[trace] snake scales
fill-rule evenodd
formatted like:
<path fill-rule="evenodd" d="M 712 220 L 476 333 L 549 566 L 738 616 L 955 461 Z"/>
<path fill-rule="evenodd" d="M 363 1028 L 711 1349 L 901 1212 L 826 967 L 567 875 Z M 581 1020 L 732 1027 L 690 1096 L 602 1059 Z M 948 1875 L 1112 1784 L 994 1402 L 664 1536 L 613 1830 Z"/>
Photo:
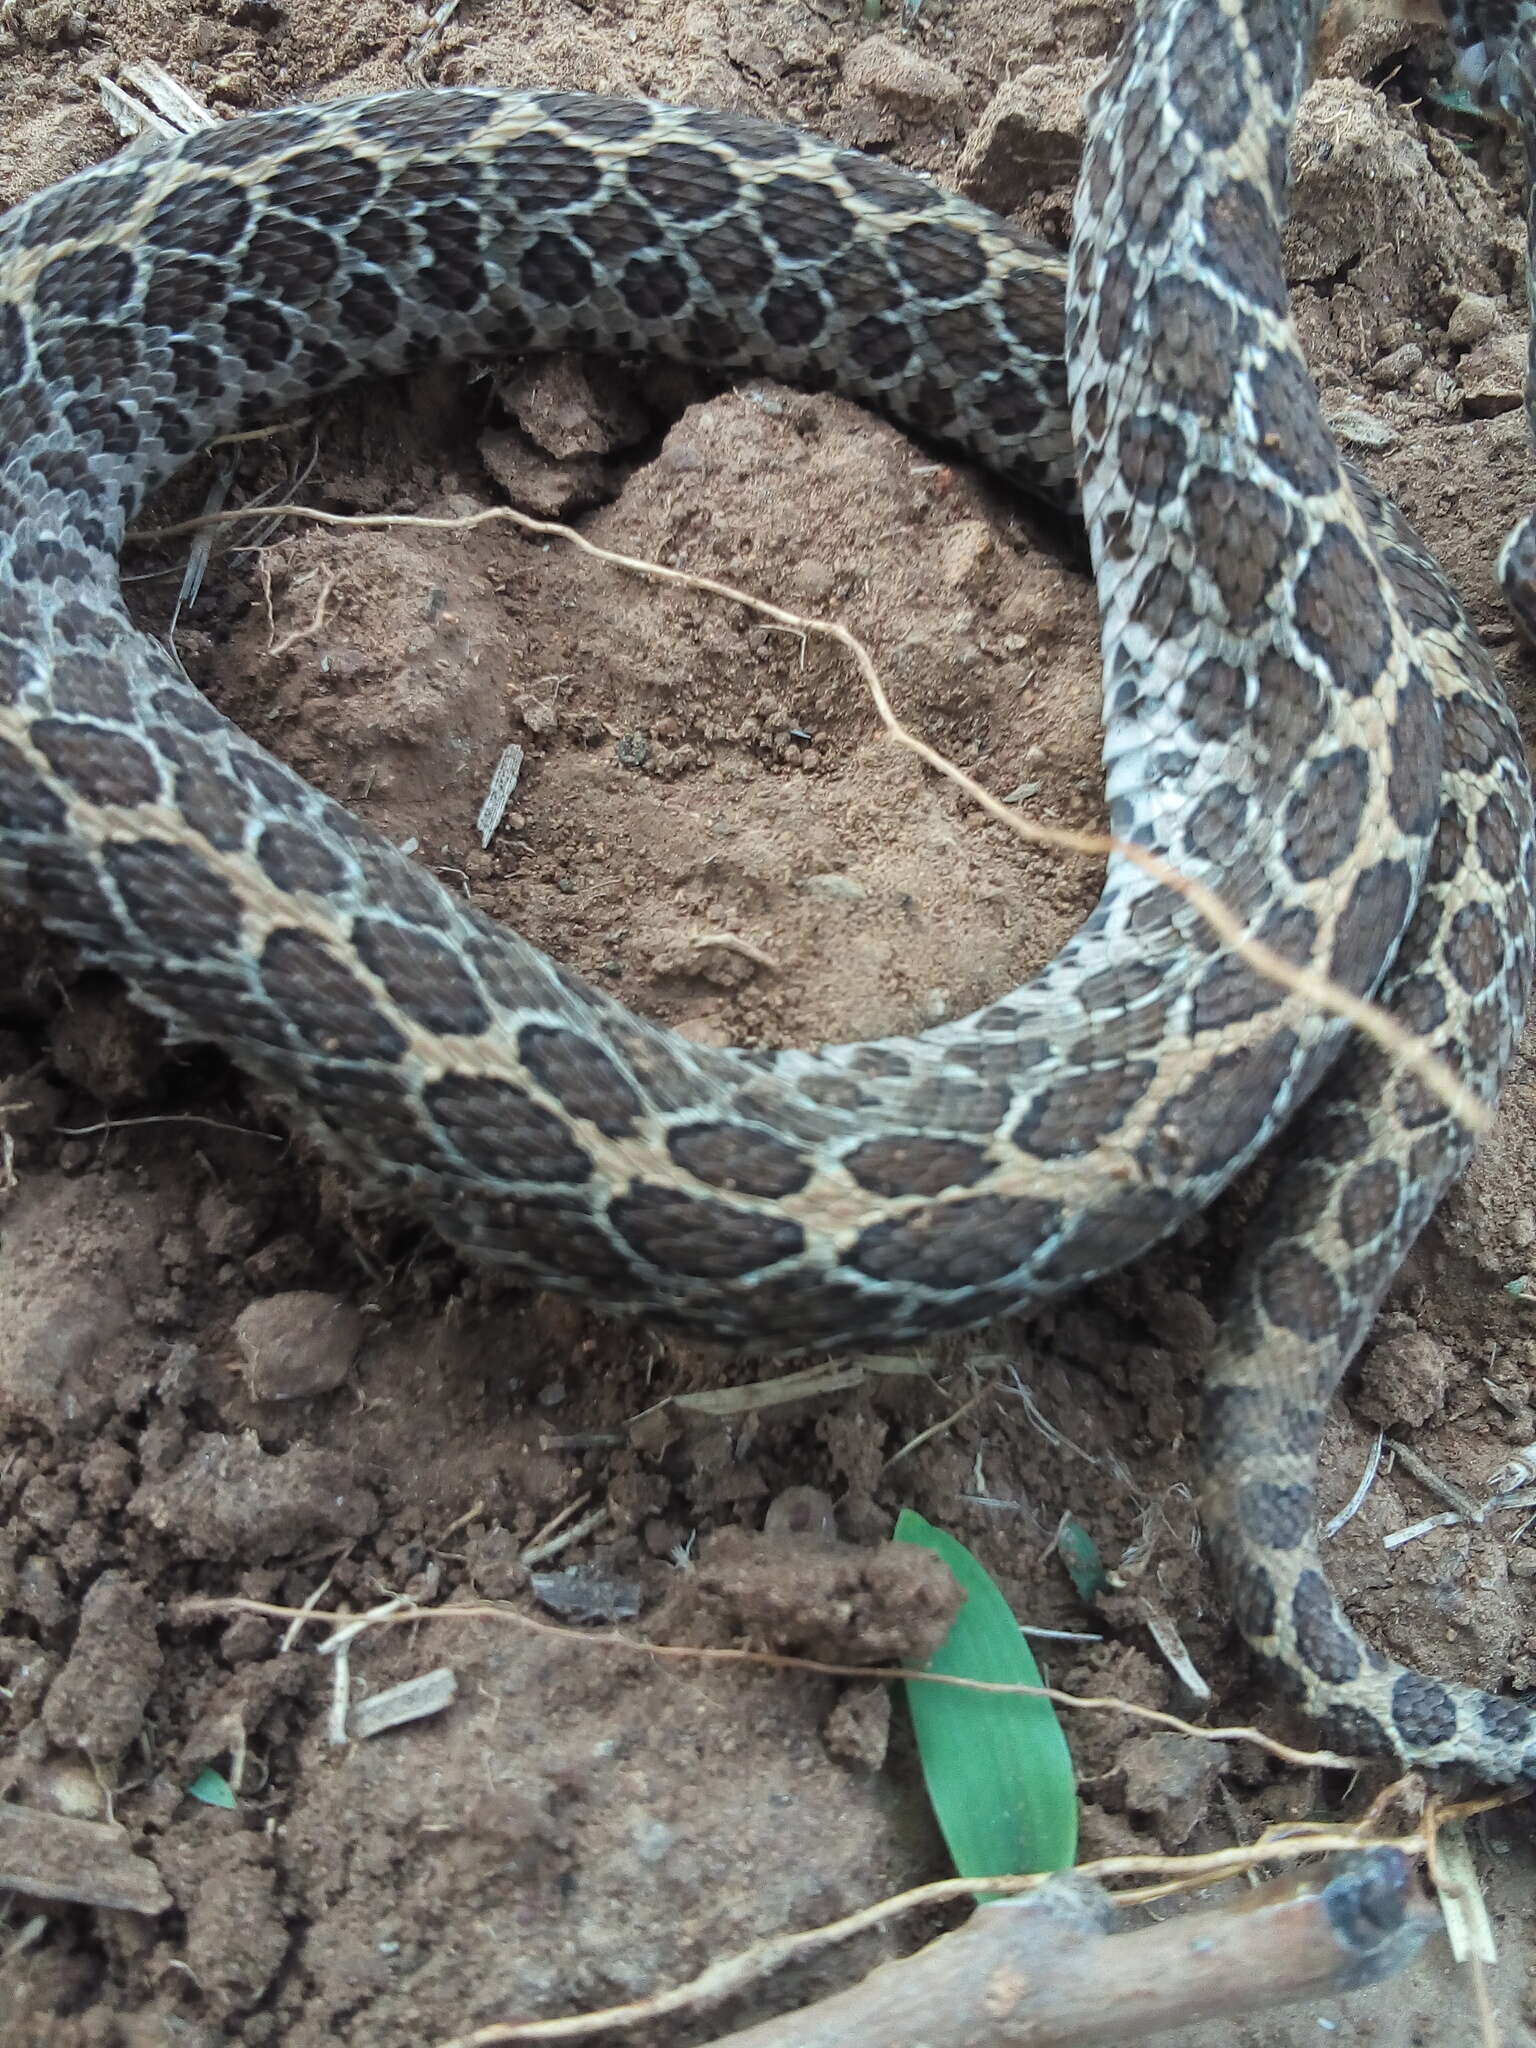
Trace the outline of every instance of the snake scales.
<path fill-rule="evenodd" d="M 1214 887 L 1272 947 L 1382 1001 L 1492 1101 L 1513 1050 L 1531 976 L 1532 809 L 1520 740 L 1462 610 L 1394 510 L 1342 469 L 1290 328 L 1278 245 L 1287 134 L 1313 26 L 1305 0 L 1159 0 L 1144 10 L 1095 102 L 1072 269 L 1001 222 L 894 169 L 740 117 L 569 95 L 445 90 L 253 116 L 81 174 L 0 220 L 0 887 L 111 968 L 180 1035 L 221 1044 L 366 1179 L 408 1201 L 466 1250 L 618 1307 L 779 1345 L 903 1339 L 983 1320 L 1121 1265 L 1206 1204 L 1285 1127 L 1286 1154 L 1235 1280 L 1207 1386 L 1208 1519 L 1244 1634 L 1343 1745 L 1505 1778 L 1536 1775 L 1532 1709 L 1414 1675 L 1362 1645 L 1334 1603 L 1312 1545 L 1314 1463 L 1324 1407 L 1396 1268 L 1469 1146 L 1446 1107 L 1339 1025 L 1221 951 L 1184 901 L 1116 858 L 1095 914 L 1034 983 L 923 1037 L 768 1055 L 702 1049 L 641 1021 L 482 917 L 224 721 L 122 612 L 116 558 L 128 518 L 208 438 L 355 376 L 511 348 L 647 349 L 841 389 L 1065 504 L 1079 476 L 1102 608 L 1111 826 Z"/>

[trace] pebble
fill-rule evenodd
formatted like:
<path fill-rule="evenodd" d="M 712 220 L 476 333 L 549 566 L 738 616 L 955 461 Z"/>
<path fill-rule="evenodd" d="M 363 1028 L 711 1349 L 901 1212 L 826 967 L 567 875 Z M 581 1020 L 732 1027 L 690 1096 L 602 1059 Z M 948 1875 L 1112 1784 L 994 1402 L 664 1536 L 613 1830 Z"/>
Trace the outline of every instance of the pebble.
<path fill-rule="evenodd" d="M 554 1571 L 532 1571 L 527 1574 L 527 1587 L 540 1604 L 567 1622 L 608 1624 L 637 1618 L 640 1611 L 641 1599 L 639 1583 L 593 1566 L 577 1566 Z"/>
<path fill-rule="evenodd" d="M 1460 369 L 1464 409 L 1469 417 L 1491 417 L 1517 408 L 1523 401 L 1527 351 L 1525 335 L 1514 332 L 1487 336 L 1463 358 Z"/>
<path fill-rule="evenodd" d="M 1468 349 L 1488 336 L 1496 325 L 1500 309 L 1498 301 L 1487 295 L 1468 293 L 1462 296 L 1450 317 L 1447 327 L 1447 337 L 1453 347 Z"/>
<path fill-rule="evenodd" d="M 816 900 L 853 902 L 865 900 L 868 893 L 864 885 L 852 877 L 835 873 L 822 873 L 801 878 L 797 885 L 804 894 Z"/>
<path fill-rule="evenodd" d="M 1346 408 L 1328 415 L 1328 422 L 1340 442 L 1365 450 L 1384 451 L 1396 445 L 1399 437 L 1391 427 L 1360 408 Z"/>
<path fill-rule="evenodd" d="M 516 706 L 517 712 L 525 728 L 536 737 L 546 737 L 559 730 L 559 717 L 556 708 L 546 700 L 535 698 L 523 698 Z"/>
<path fill-rule="evenodd" d="M 989 564 L 996 551 L 992 533 L 985 523 L 979 520 L 960 521 L 945 535 L 939 550 L 939 566 L 945 579 L 958 588 L 974 592 L 984 585 Z"/>
<path fill-rule="evenodd" d="M 670 1852 L 676 1839 L 675 1832 L 669 1825 L 655 1818 L 635 1821 L 631 1830 L 637 1856 L 648 1865 L 662 1862 Z"/>
<path fill-rule="evenodd" d="M 1398 389 L 1409 383 L 1424 365 L 1425 357 L 1421 346 L 1414 342 L 1405 342 L 1372 365 L 1366 373 L 1370 382 L 1383 389 Z"/>

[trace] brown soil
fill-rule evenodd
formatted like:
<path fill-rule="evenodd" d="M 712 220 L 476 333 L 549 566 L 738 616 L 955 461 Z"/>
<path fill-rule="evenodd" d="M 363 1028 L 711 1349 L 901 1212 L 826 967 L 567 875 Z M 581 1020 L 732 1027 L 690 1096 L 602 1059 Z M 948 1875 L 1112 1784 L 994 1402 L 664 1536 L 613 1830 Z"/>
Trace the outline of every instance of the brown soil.
<path fill-rule="evenodd" d="M 1064 1510 L 1177 1622 L 1223 1722 L 1268 1715 L 1208 1580 L 1190 1502 L 1203 1295 L 1234 1239 L 1241 1193 L 1160 1256 L 1080 1300 L 830 1393 L 720 1419 L 657 1402 L 776 1373 L 518 1291 L 354 1200 L 220 1060 L 162 1044 L 112 986 L 16 919 L 0 923 L 0 1116 L 15 1177 L 0 1195 L 0 1676 L 10 1793 L 34 1809 L 122 1822 L 174 1900 L 161 1916 L 14 1900 L 0 1966 L 5 2038 L 44 2045 L 430 2043 L 494 2019 L 597 2007 L 673 1982 L 763 1935 L 817 1922 L 945 1870 L 900 1718 L 858 1684 L 645 1659 L 487 1619 L 378 1631 L 352 1647 L 352 1699 L 450 1664 L 458 1698 L 437 1717 L 346 1745 L 329 1739 L 331 1663 L 263 1617 L 178 1618 L 189 1594 L 360 1609 L 389 1595 L 503 1601 L 516 1616 L 611 1616 L 658 1641 L 741 1643 L 879 1663 L 922 1649 L 944 1625 L 944 1588 L 879 1548 L 908 1504 L 973 1544 L 1032 1623 L 1094 1630 L 1049 1548 Z M 294 524 L 216 560 L 175 634 L 190 672 L 245 727 L 473 897 L 642 1009 L 711 1041 L 768 1045 L 918 1028 L 1016 983 L 1058 947 L 1093 899 L 1092 871 L 1024 848 L 888 744 L 844 662 L 725 605 L 648 587 L 510 531 L 323 531 Z M 964 766 L 1049 821 L 1098 819 L 1096 615 L 1073 538 L 855 408 L 754 383 L 724 394 L 676 374 L 569 362 L 369 392 L 248 451 L 235 498 L 293 478 L 325 506 L 452 516 L 506 501 L 572 512 L 594 539 L 839 617 L 867 638 L 906 715 Z M 1534 672 L 1501 613 L 1490 565 L 1528 481 L 1514 166 L 1421 105 L 1433 38 L 1363 30 L 1334 50 L 1301 122 L 1292 265 L 1302 331 L 1342 438 L 1400 500 L 1461 587 L 1525 705 Z M 421 59 L 426 79 L 638 91 L 773 114 L 956 181 L 1059 239 L 1069 216 L 1075 95 L 1114 39 L 1113 10 L 1015 0 L 932 0 L 913 18 L 834 0 L 480 0 Z M 1348 1498 L 1380 1424 L 1475 1494 L 1536 1430 L 1536 1342 L 1518 1288 L 1536 1246 L 1536 1084 L 1521 1064 L 1484 1153 L 1409 1262 L 1326 1446 L 1325 1508 Z M 408 84 L 421 17 L 377 1 L 35 0 L 0 10 L 0 204 L 111 151 L 95 80 L 154 57 L 222 112 Z M 1373 1638 L 1441 1673 L 1502 1686 L 1536 1680 L 1526 1549 L 1511 1518 L 1384 1549 L 1382 1537 L 1440 1506 L 1399 1465 L 1330 1550 L 1342 1591 Z M 1086 1852 L 1213 1847 L 1351 1796 L 1248 1751 L 1149 1760 L 1135 1723 L 1073 1718 Z M 1222 2030 L 1235 2042 L 1470 2040 L 1472 1993 L 1438 1947 L 1402 1980 L 1349 2002 Z M 1531 1862 L 1519 1815 L 1481 1824 L 1504 1955 L 1493 1987 L 1510 2041 L 1525 2040 Z M 1134 1619 L 1094 1643 L 1047 1645 L 1053 1682 L 1163 1706 L 1186 1702 Z M 933 1928 L 906 1924 L 643 2041 L 685 2044 L 820 1994 Z M 142 548 L 129 564 L 142 621 L 170 626 L 183 557 Z M 475 813 L 505 747 L 527 750 L 511 813 L 482 852 Z M 600 1510 L 597 1527 L 529 1574 L 529 1539 Z M 233 1812 L 186 1796 L 206 1764 L 238 1786 Z M 204 461 L 177 502 L 200 504 L 212 476 Z"/>

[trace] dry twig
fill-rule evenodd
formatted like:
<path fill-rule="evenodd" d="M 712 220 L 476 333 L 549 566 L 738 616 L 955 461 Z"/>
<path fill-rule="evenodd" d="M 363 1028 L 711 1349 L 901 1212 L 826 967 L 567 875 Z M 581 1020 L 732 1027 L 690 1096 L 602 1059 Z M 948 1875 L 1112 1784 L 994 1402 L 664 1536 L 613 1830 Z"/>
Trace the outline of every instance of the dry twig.
<path fill-rule="evenodd" d="M 410 1623 L 484 1620 L 649 1660 L 767 1667 L 828 1677 L 942 1685 L 975 1691 L 1044 1698 L 1075 1711 L 1113 1711 L 1202 1741 L 1247 1743 L 1299 1768 L 1362 1769 L 1364 1760 L 1324 1750 L 1303 1751 L 1247 1726 L 1202 1727 L 1167 1712 L 1113 1697 L 1075 1695 L 1052 1687 L 997 1683 L 903 1668 L 833 1663 L 780 1653 L 725 1647 L 652 1643 L 613 1631 L 573 1630 L 493 1603 L 457 1602 L 431 1609 L 392 1599 L 364 1616 L 307 1610 L 240 1596 L 193 1596 L 174 1604 L 174 1617 L 189 1622 L 236 1613 L 250 1613 L 274 1619 L 346 1628 L 354 1638 L 370 1628 Z"/>

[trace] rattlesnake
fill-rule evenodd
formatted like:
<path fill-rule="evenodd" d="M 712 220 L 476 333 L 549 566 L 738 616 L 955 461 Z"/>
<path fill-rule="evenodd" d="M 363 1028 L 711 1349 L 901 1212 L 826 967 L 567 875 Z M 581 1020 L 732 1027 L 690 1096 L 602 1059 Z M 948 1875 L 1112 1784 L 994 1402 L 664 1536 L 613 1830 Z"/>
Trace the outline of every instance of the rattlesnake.
<path fill-rule="evenodd" d="M 1102 608 L 1111 830 L 1214 888 L 1267 945 L 1381 1001 L 1491 1101 L 1512 1053 L 1530 981 L 1533 818 L 1520 741 L 1461 608 L 1392 508 L 1342 468 L 1290 329 L 1278 242 L 1287 136 L 1313 23 L 1299 0 L 1159 0 L 1144 11 L 1094 102 L 1072 266 L 982 211 L 894 168 L 740 116 L 560 93 L 421 91 L 248 117 L 84 172 L 0 221 L 0 883 L 183 1035 L 224 1045 L 340 1157 L 469 1251 L 617 1307 L 777 1346 L 903 1340 L 989 1318 L 1123 1264 L 1205 1205 L 1286 1126 L 1288 1148 L 1225 1317 L 1205 1401 L 1210 1524 L 1245 1632 L 1346 1744 L 1506 1777 L 1536 1774 L 1530 1711 L 1416 1677 L 1362 1647 L 1335 1606 L 1312 1550 L 1313 1474 L 1323 1407 L 1405 1251 L 1469 1147 L 1446 1105 L 1341 1025 L 1221 949 L 1187 900 L 1117 855 L 1088 924 L 1031 985 L 919 1037 L 764 1055 L 705 1049 L 643 1022 L 482 917 L 222 719 L 121 609 L 116 558 L 128 518 L 208 438 L 353 377 L 509 348 L 646 349 L 842 390 L 1066 505 L 1080 477 Z"/>

